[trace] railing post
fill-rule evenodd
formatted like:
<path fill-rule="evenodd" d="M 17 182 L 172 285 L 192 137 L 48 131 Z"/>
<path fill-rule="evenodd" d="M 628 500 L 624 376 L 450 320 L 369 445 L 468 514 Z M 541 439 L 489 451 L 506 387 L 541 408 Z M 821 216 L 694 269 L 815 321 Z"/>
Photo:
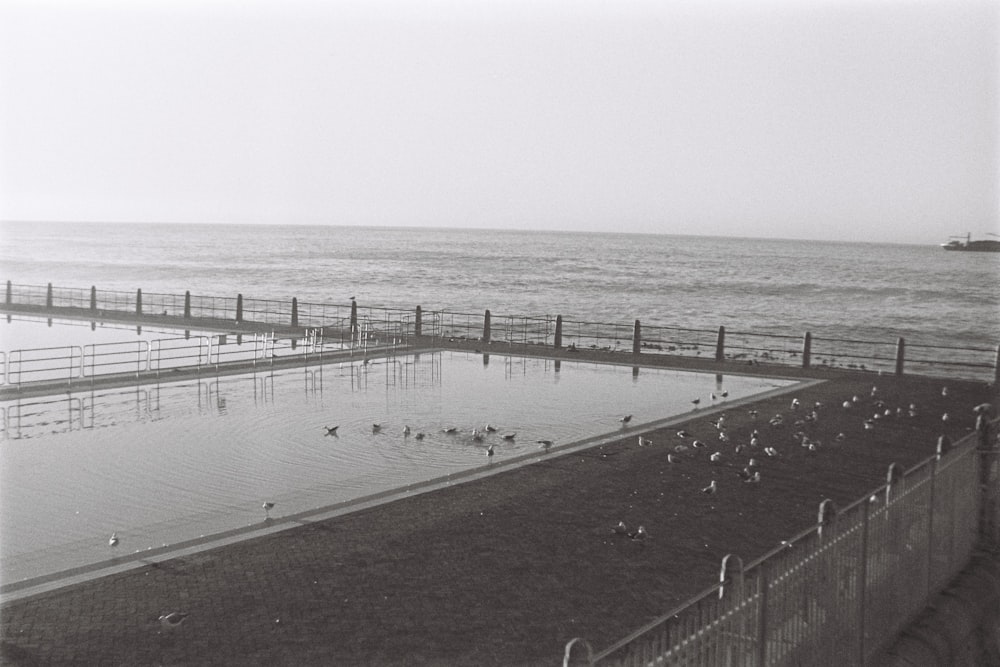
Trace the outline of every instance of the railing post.
<path fill-rule="evenodd" d="M 976 425 L 978 445 L 977 449 L 980 459 L 981 514 L 979 524 L 979 542 L 981 546 L 996 547 L 1000 542 L 1000 492 L 997 487 L 1000 482 L 1000 441 L 996 438 L 990 439 L 990 404 L 983 404 L 974 409 L 978 413 Z"/>
<path fill-rule="evenodd" d="M 415 311 L 414 334 L 417 338 L 418 337 L 422 336 L 422 309 L 420 305 L 417 305 Z"/>
<path fill-rule="evenodd" d="M 357 315 L 357 302 L 353 300 L 351 302 L 350 320 L 350 324 L 349 326 L 352 338 L 356 336 L 358 332 Z"/>
<path fill-rule="evenodd" d="M 491 314 L 489 309 L 486 309 L 484 315 L 484 319 L 482 339 L 483 343 L 489 343 L 491 339 Z"/>
<path fill-rule="evenodd" d="M 563 326 L 563 319 L 561 315 L 557 315 L 555 323 L 554 346 L 557 350 L 558 349 L 562 348 Z"/>
<path fill-rule="evenodd" d="M 46 308 L 51 308 L 53 301 L 53 290 L 52 283 L 48 283 L 47 287 L 46 302 Z"/>
<path fill-rule="evenodd" d="M 895 374 L 899 376 L 903 375 L 905 351 L 905 342 L 903 337 L 899 337 L 897 342 L 895 366 Z"/>
<path fill-rule="evenodd" d="M 237 323 L 241 323 L 243 319 L 243 295 L 239 293 L 237 297 L 236 310 L 236 315 L 235 320 Z"/>
<path fill-rule="evenodd" d="M 12 283 L 9 279 L 6 283 L 6 305 L 12 305 Z"/>
<path fill-rule="evenodd" d="M 641 329 L 640 320 L 636 319 L 634 323 L 632 351 L 633 355 L 639 355 L 641 350 Z"/>
<path fill-rule="evenodd" d="M 135 311 L 137 315 L 142 315 L 142 292 L 141 288 L 137 290 L 136 301 L 136 307 Z"/>
<path fill-rule="evenodd" d="M 715 361 L 720 362 L 724 361 L 725 341 L 725 327 L 720 325 L 718 332 Z"/>
<path fill-rule="evenodd" d="M 995 367 L 994 382 L 994 387 L 1000 386 L 1000 345 L 998 345 L 996 355 L 995 364 L 994 369 Z"/>
<path fill-rule="evenodd" d="M 803 338 L 802 361 L 802 369 L 809 369 L 811 361 L 811 332 L 806 331 Z"/>
<path fill-rule="evenodd" d="M 291 312 L 291 327 L 298 327 L 298 309 L 297 298 L 293 297 L 292 301 Z"/>
<path fill-rule="evenodd" d="M 858 647 L 857 664 L 864 666 L 867 662 L 865 636 L 867 625 L 866 620 L 867 602 L 866 595 L 867 591 L 868 545 L 870 534 L 870 513 L 871 503 L 869 499 L 862 503 L 862 520 L 859 563 L 857 600 L 858 604 L 855 616 L 858 620 L 857 631 Z"/>
<path fill-rule="evenodd" d="M 191 295 L 189 290 L 185 292 L 184 307 L 183 315 L 184 319 L 190 319 L 191 315 Z"/>
<path fill-rule="evenodd" d="M 90 310 L 95 311 L 97 308 L 97 303 L 96 286 L 92 286 L 90 294 Z"/>

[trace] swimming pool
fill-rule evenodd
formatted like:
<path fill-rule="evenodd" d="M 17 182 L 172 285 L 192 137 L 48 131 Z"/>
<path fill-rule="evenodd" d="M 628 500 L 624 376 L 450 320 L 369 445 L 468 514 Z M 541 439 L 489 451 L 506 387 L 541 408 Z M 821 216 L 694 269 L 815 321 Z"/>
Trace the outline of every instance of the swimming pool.
<path fill-rule="evenodd" d="M 468 474 L 498 469 L 511 460 L 531 461 L 550 452 L 538 440 L 552 440 L 552 453 L 570 443 L 622 434 L 621 416 L 632 413 L 629 432 L 692 411 L 692 399 L 701 398 L 703 408 L 791 387 L 798 381 L 465 352 L 437 351 L 295 369 L 3 402 L 3 441 L 0 450 L 0 524 L 4 585 L 229 531 L 262 527 L 267 517 L 261 503 L 274 502 L 268 513 L 273 521 L 436 479 L 458 480 Z M 107 545 L 112 531 L 121 539 L 117 548 Z"/>

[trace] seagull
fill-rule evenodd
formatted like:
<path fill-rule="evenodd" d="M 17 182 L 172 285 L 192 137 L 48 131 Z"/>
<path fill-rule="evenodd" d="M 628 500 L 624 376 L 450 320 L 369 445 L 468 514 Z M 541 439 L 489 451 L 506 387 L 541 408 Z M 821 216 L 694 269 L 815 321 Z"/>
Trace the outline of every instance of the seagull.
<path fill-rule="evenodd" d="M 702 493 L 710 495 L 715 494 L 717 490 L 717 485 L 715 480 L 712 480 L 709 486 L 706 487 L 701 490 Z"/>
<path fill-rule="evenodd" d="M 673 464 L 678 462 L 678 458 L 668 453 L 667 460 L 668 463 Z"/>
<path fill-rule="evenodd" d="M 840 431 L 835 438 L 836 441 L 839 442 L 843 441 L 846 437 L 844 433 Z"/>
<path fill-rule="evenodd" d="M 728 390 L 723 390 L 720 395 L 724 398 L 728 397 L 729 393 Z"/>
<path fill-rule="evenodd" d="M 682 429 L 677 432 L 676 435 L 681 438 L 685 438 L 690 437 L 691 434 L 685 430 Z"/>
<path fill-rule="evenodd" d="M 848 409 L 852 407 L 852 402 L 846 399 L 843 403 L 843 408 Z"/>
<path fill-rule="evenodd" d="M 736 473 L 739 477 L 745 481 L 748 481 L 752 478 L 753 474 L 747 466 L 744 469 Z"/>
<path fill-rule="evenodd" d="M 864 424 L 864 428 L 866 431 L 873 430 L 875 426 L 874 421 L 872 420 L 866 420 L 862 423 Z"/>
<path fill-rule="evenodd" d="M 772 447 L 765 447 L 764 450 L 765 454 L 770 457 L 773 457 L 777 455 L 777 450 Z"/>
<path fill-rule="evenodd" d="M 628 535 L 628 530 L 626 525 L 623 521 L 619 521 L 619 523 L 613 528 L 613 532 L 618 535 Z"/>
<path fill-rule="evenodd" d="M 335 426 L 331 427 L 328 426 L 324 427 L 326 430 L 326 436 L 337 436 L 337 429 L 339 428 L 339 424 Z"/>
<path fill-rule="evenodd" d="M 947 422 L 950 421 L 950 417 L 948 413 L 946 411 L 942 416 L 942 418 L 941 418 L 943 422 Z"/>
<path fill-rule="evenodd" d="M 696 448 L 700 448 L 706 446 L 704 445 L 706 444 L 699 440 L 695 440 L 692 442 L 692 446 Z"/>
<path fill-rule="evenodd" d="M 108 546 L 114 548 L 119 544 L 119 539 L 117 536 L 116 532 L 113 532 L 108 541 Z"/>
<path fill-rule="evenodd" d="M 377 423 L 373 423 L 372 428 L 373 435 L 374 433 L 378 433 L 381 429 L 381 424 Z"/>
<path fill-rule="evenodd" d="M 171 613 L 160 615 L 158 620 L 163 628 L 168 631 L 174 630 L 180 626 L 189 615 L 188 613 L 172 612 Z"/>
<path fill-rule="evenodd" d="M 473 429 L 472 435 L 472 439 L 477 442 L 479 442 L 483 441 L 484 437 L 477 429 Z"/>
<path fill-rule="evenodd" d="M 640 525 L 637 530 L 633 533 L 629 533 L 630 539 L 640 541 L 646 539 L 647 535 L 646 531 L 644 526 Z"/>
<path fill-rule="evenodd" d="M 502 440 L 512 441 L 516 438 L 516 433 L 507 433 L 502 436 Z"/>
<path fill-rule="evenodd" d="M 619 419 L 619 420 L 623 425 L 626 424 L 630 422 L 632 418 L 632 414 L 627 414 Z"/>
<path fill-rule="evenodd" d="M 642 436 L 639 436 L 638 441 L 639 446 L 641 447 L 649 445 L 649 446 L 653 445 L 653 441 L 651 439 L 647 439 Z"/>
<path fill-rule="evenodd" d="M 405 425 L 403 431 L 403 435 L 408 437 L 411 433 L 411 428 L 407 425 Z"/>
<path fill-rule="evenodd" d="M 691 402 L 695 407 L 696 410 L 699 404 L 700 404 L 701 400 L 700 398 L 695 398 L 697 399 L 693 399 Z"/>
<path fill-rule="evenodd" d="M 494 455 L 494 445 L 492 444 L 488 447 L 487 452 L 487 456 L 491 459 Z"/>
<path fill-rule="evenodd" d="M 262 504 L 262 507 L 265 511 L 267 518 L 271 518 L 269 516 L 269 512 L 275 505 L 273 502 L 267 501 Z"/>
<path fill-rule="evenodd" d="M 756 410 L 750 410 L 749 409 L 748 414 L 754 421 L 758 416 L 759 412 Z"/>
<path fill-rule="evenodd" d="M 711 401 L 712 400 L 714 401 L 718 399 L 717 398 L 716 394 L 714 392 L 710 394 Z"/>
<path fill-rule="evenodd" d="M 714 463 L 718 462 L 721 460 L 722 456 L 721 452 L 717 452 L 719 451 L 713 453 L 710 457 L 710 461 Z"/>
<path fill-rule="evenodd" d="M 547 449 L 553 445 L 553 441 L 548 439 L 539 439 L 541 440 L 536 440 L 536 443 L 540 445 L 542 447 Z"/>
<path fill-rule="evenodd" d="M 457 427 L 448 427 L 443 429 L 443 432 L 448 434 L 452 434 L 457 433 L 458 430 Z"/>
<path fill-rule="evenodd" d="M 419 441 L 423 440 L 425 438 L 425 434 L 421 432 L 419 432 L 415 435 L 415 439 Z"/>
<path fill-rule="evenodd" d="M 497 431 L 497 428 L 489 424 L 487 424 L 485 428 L 486 431 L 491 433 Z"/>
<path fill-rule="evenodd" d="M 751 483 L 759 483 L 760 481 L 760 472 L 758 471 L 754 471 L 753 475 L 748 479 L 744 482 Z"/>
<path fill-rule="evenodd" d="M 942 397 L 946 397 L 948 394 L 948 390 L 947 386 L 943 386 L 941 392 Z"/>
<path fill-rule="evenodd" d="M 798 398 L 793 398 L 791 402 L 791 409 L 795 410 L 796 409 L 800 406 L 800 402 Z"/>
<path fill-rule="evenodd" d="M 989 415 L 992 410 L 992 405 L 989 403 L 981 403 L 973 408 L 973 413 L 978 415 L 981 414 Z"/>
<path fill-rule="evenodd" d="M 757 459 L 753 458 L 751 458 L 748 463 L 748 467 L 750 468 L 757 467 L 758 463 Z"/>

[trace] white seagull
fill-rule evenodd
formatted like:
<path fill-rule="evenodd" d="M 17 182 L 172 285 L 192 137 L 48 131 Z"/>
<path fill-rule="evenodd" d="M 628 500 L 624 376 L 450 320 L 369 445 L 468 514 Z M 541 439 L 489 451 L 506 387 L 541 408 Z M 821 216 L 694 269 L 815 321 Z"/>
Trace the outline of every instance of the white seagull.
<path fill-rule="evenodd" d="M 269 518 L 269 512 L 275 505 L 273 502 L 267 501 L 262 504 L 262 507 L 265 511 L 266 517 Z"/>
<path fill-rule="evenodd" d="M 710 495 L 715 494 L 717 490 L 717 485 L 715 480 L 712 480 L 709 486 L 706 487 L 701 490 L 703 494 L 704 493 Z"/>
<path fill-rule="evenodd" d="M 116 532 L 113 532 L 108 541 L 108 546 L 114 548 L 119 544 L 119 539 Z"/>
<path fill-rule="evenodd" d="M 188 613 L 172 612 L 171 613 L 160 615 L 158 620 L 163 628 L 168 631 L 171 631 L 181 626 L 181 625 L 189 615 Z"/>

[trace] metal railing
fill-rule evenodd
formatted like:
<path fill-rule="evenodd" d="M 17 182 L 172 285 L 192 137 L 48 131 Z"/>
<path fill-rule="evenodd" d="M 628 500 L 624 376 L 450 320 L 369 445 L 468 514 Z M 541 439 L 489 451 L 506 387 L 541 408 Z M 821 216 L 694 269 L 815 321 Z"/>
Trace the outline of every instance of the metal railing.
<path fill-rule="evenodd" d="M 976 447 L 979 434 L 973 433 L 945 453 L 939 452 L 904 473 L 898 464 L 890 466 L 886 484 L 838 512 L 830 500 L 821 503 L 817 524 L 744 568 L 738 557 L 730 555 L 723 560 L 719 583 L 596 655 L 585 641 L 578 638 L 567 643 L 565 664 L 610 665 L 621 667 L 685 665 L 744 665 L 748 666 L 820 664 L 865 665 L 899 633 L 907 623 L 967 564 L 976 545 L 980 503 L 991 502 L 996 513 L 996 499 L 983 499 L 980 488 L 981 456 Z"/>
<path fill-rule="evenodd" d="M 865 341 L 821 335 L 730 331 L 676 327 L 656 324 L 562 321 L 561 316 L 533 317 L 445 311 L 426 311 L 368 306 L 282 301 L 209 296 L 130 293 L 7 283 L 6 307 L 67 308 L 92 314 L 96 320 L 108 314 L 180 317 L 182 321 L 198 319 L 220 322 L 254 323 L 265 326 L 325 328 L 331 340 L 338 332 L 344 345 L 355 337 L 359 320 L 368 321 L 370 330 L 393 333 L 398 337 L 420 336 L 444 340 L 469 340 L 498 343 L 698 357 L 726 361 L 856 370 L 934 375 L 1000 381 L 1000 348 L 966 347 L 897 341 Z"/>

